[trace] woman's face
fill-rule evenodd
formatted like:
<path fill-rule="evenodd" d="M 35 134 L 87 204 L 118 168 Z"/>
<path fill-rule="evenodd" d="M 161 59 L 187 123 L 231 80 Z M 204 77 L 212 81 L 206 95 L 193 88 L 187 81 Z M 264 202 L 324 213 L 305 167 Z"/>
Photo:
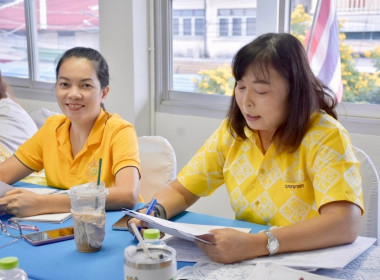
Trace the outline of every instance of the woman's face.
<path fill-rule="evenodd" d="M 271 66 L 268 69 L 268 75 L 255 76 L 254 73 L 262 73 L 256 69 L 249 68 L 244 75 L 241 80 L 237 81 L 237 85 L 235 89 L 235 95 L 236 101 L 248 125 L 251 129 L 259 131 L 260 135 L 269 137 L 270 140 L 277 129 L 285 120 L 288 114 L 288 85 L 285 79 L 275 70 Z"/>
<path fill-rule="evenodd" d="M 87 122 L 94 122 L 100 111 L 100 106 L 108 93 L 109 87 L 101 89 L 100 82 L 97 77 L 95 68 L 92 62 L 84 58 L 71 57 L 63 61 L 58 73 L 58 79 L 56 85 L 56 95 L 59 106 L 62 111 L 72 122 L 76 122 L 84 124 Z"/>

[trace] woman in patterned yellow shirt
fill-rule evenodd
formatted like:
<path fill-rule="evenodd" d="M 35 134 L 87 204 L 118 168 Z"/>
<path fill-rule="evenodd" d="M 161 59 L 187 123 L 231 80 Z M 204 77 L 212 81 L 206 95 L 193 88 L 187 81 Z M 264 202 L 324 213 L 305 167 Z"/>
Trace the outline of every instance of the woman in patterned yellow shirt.
<path fill-rule="evenodd" d="M 348 133 L 338 121 L 334 110 L 336 103 L 330 92 L 312 73 L 302 44 L 290 34 L 264 34 L 238 51 L 233 61 L 233 72 L 236 82 L 228 116 L 183 169 L 175 180 L 155 195 L 159 203 L 155 213 L 168 219 L 183 211 L 203 196 L 207 196 L 224 184 L 228 191 L 231 205 L 237 219 L 275 227 L 265 232 L 249 234 L 230 229 L 213 230 L 212 245 L 196 242 L 213 261 L 231 263 L 278 253 L 309 250 L 353 242 L 357 237 L 363 206 L 361 180 L 359 172 L 359 163 L 355 157 Z"/>

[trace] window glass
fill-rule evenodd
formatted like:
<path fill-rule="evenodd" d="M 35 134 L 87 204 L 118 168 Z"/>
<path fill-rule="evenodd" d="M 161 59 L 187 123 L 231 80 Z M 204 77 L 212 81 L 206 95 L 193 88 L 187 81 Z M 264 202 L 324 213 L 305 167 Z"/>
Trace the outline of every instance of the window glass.
<path fill-rule="evenodd" d="M 232 35 L 235 36 L 241 36 L 241 29 L 242 19 L 240 18 L 233 18 L 233 30 Z"/>
<path fill-rule="evenodd" d="M 193 21 L 191 25 L 194 31 L 186 37 L 173 36 L 171 58 L 173 72 L 168 90 L 223 95 L 232 95 L 233 79 L 229 68 L 232 58 L 239 48 L 257 37 L 256 25 L 257 1 L 251 0 L 228 1 L 178 0 L 172 0 L 173 16 L 177 14 L 176 10 L 181 10 L 183 14 L 188 13 L 194 15 L 193 10 L 204 11 L 203 28 L 201 33 L 201 21 Z M 380 104 L 380 76 L 379 72 L 380 64 L 380 0 L 352 1 L 337 0 L 337 15 L 340 33 L 340 49 L 343 85 L 343 102 L 366 104 Z M 295 35 L 304 43 L 306 33 L 312 23 L 316 5 L 318 1 L 312 0 L 290 0 L 290 32 Z M 183 22 L 179 22 L 179 27 L 173 22 L 173 35 L 187 25 Z"/>
<path fill-rule="evenodd" d="M 13 76 L 23 78 L 29 78 L 28 67 L 28 62 L 27 43 L 25 33 L 25 14 L 23 1 L 1 1 L 0 4 L 0 68 L 3 76 Z"/>
<path fill-rule="evenodd" d="M 63 1 L 59 0 L 29 0 L 25 5 L 23 0 L 15 0 L 11 1 L 0 1 L 0 34 L 1 38 L 0 57 L 0 66 L 3 75 L 8 76 L 22 78 L 29 78 L 33 77 L 33 81 L 51 82 L 55 81 L 54 66 L 57 59 L 65 50 L 75 46 L 84 46 L 99 49 L 99 23 L 98 0 L 67 0 Z M 25 18 L 25 13 L 24 9 L 27 9 L 31 18 Z M 30 33 L 28 38 L 27 32 L 27 27 L 30 27 Z M 30 38 L 30 48 L 28 48 L 27 39 Z M 29 62 L 32 64 L 29 73 L 28 66 Z"/>
<path fill-rule="evenodd" d="M 233 55 L 244 45 L 254 39 L 256 35 L 256 0 L 230 0 L 218 1 L 214 0 L 210 1 L 198 0 L 172 0 L 172 37 L 172 79 L 168 79 L 172 82 L 168 90 L 209 94 L 226 95 L 231 95 L 234 83 L 230 67 Z M 186 14 L 192 16 L 192 21 L 175 21 L 180 17 Z M 183 34 L 178 37 L 178 30 L 184 30 Z"/>
<path fill-rule="evenodd" d="M 352 1 L 337 1 L 337 16 L 340 34 L 340 48 L 341 64 L 343 84 L 343 102 L 380 104 L 380 42 L 379 34 L 380 18 L 380 0 L 370 0 L 364 1 L 354 0 Z M 291 33 L 297 36 L 301 42 L 305 44 L 305 36 L 307 31 L 312 23 L 316 7 L 317 1 L 292 0 L 291 5 L 292 10 L 291 25 Z"/>

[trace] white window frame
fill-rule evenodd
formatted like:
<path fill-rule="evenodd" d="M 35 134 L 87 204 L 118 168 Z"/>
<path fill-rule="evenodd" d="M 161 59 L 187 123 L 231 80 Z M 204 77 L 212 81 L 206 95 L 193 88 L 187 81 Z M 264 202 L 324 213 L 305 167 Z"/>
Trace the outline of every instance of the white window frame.
<path fill-rule="evenodd" d="M 182 115 L 189 115 L 213 118 L 225 118 L 230 101 L 230 96 L 212 95 L 183 92 L 170 90 L 170 84 L 172 83 L 171 46 L 172 35 L 171 16 L 172 0 L 157 0 L 153 2 L 155 14 L 155 22 L 154 27 L 150 32 L 155 38 L 156 49 L 155 74 L 156 111 Z M 338 105 L 337 110 L 339 119 L 348 130 L 352 133 L 360 133 L 380 136 L 380 105 L 368 104 L 358 104 L 342 102 Z M 288 20 L 290 13 L 290 5 L 288 0 L 257 0 L 256 28 L 256 34 L 261 34 L 267 32 L 273 32 L 273 22 L 276 22 L 276 32 L 286 32 L 290 29 Z M 275 20 L 268 15 L 275 15 Z"/>
<path fill-rule="evenodd" d="M 37 81 L 35 77 L 38 77 L 38 63 L 39 59 L 38 54 L 37 29 L 36 11 L 35 0 L 25 0 L 24 3 L 27 45 L 29 78 L 7 77 L 6 76 L 7 82 L 18 97 L 46 101 L 55 101 L 54 85 L 53 83 Z"/>

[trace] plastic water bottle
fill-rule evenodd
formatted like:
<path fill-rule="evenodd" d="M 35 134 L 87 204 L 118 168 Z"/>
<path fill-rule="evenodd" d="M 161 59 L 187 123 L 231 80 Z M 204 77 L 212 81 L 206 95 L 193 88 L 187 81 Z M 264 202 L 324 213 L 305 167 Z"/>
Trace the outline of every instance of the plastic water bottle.
<path fill-rule="evenodd" d="M 0 260 L 0 280 L 27 280 L 28 278 L 26 272 L 18 267 L 18 258 L 16 257 L 5 257 L 1 259 Z"/>
<path fill-rule="evenodd" d="M 161 239 L 160 238 L 160 232 L 158 229 L 150 228 L 143 231 L 143 238 L 148 248 L 153 247 L 165 247 L 167 246 L 165 242 Z"/>

